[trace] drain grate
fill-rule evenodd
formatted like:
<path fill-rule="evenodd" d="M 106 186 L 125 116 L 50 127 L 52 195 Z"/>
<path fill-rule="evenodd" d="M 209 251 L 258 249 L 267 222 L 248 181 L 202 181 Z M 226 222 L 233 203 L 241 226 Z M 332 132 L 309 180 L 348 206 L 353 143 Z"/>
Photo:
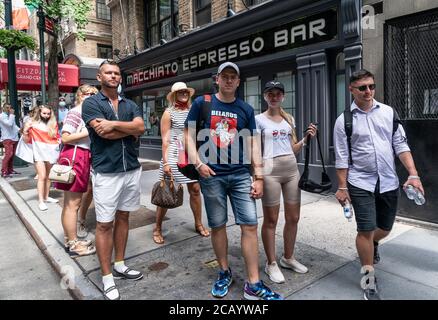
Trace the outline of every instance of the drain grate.
<path fill-rule="evenodd" d="M 211 261 L 204 262 L 204 265 L 209 268 L 217 268 L 219 265 L 217 260 L 215 259 L 213 260 L 209 260 Z"/>

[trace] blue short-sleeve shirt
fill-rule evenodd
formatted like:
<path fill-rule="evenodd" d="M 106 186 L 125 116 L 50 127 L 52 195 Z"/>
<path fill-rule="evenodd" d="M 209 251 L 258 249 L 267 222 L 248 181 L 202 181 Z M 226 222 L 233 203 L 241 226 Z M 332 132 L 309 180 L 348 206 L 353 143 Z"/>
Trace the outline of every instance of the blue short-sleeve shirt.
<path fill-rule="evenodd" d="M 201 131 L 198 135 L 198 141 L 204 141 L 200 146 L 198 150 L 201 161 L 208 164 L 215 172 L 218 176 L 250 171 L 251 157 L 247 150 L 248 136 L 253 136 L 256 132 L 256 126 L 254 112 L 253 108 L 242 100 L 237 98 L 233 103 L 226 103 L 221 101 L 214 95 L 211 96 L 211 109 Z M 202 107 L 205 98 L 202 96 L 194 100 L 185 123 L 186 129 L 190 125 L 194 125 L 201 117 Z"/>

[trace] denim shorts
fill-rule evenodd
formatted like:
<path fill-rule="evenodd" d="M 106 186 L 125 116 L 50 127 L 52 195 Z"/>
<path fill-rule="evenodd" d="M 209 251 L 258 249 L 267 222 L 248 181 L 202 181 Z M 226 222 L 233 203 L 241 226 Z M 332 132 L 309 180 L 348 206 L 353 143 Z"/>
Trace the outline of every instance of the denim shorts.
<path fill-rule="evenodd" d="M 370 192 L 356 187 L 348 183 L 349 194 L 351 198 L 357 225 L 357 231 L 366 232 L 374 231 L 377 227 L 387 232 L 391 230 L 395 220 L 399 195 L 399 189 L 397 189 L 380 194 L 379 189 L 379 182 L 377 182 L 375 192 Z"/>
<path fill-rule="evenodd" d="M 251 187 L 252 181 L 249 173 L 234 174 L 214 176 L 207 178 L 201 178 L 200 183 L 205 205 L 209 228 L 217 228 L 226 224 L 228 220 L 227 201 L 227 196 L 230 200 L 235 219 L 236 224 L 243 225 L 258 225 L 255 199 L 250 197 Z"/>

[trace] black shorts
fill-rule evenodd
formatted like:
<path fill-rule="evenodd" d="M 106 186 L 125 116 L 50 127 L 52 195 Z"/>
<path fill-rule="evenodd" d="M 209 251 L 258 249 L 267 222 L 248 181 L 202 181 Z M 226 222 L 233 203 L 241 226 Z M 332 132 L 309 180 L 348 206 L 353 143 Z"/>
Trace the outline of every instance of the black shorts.
<path fill-rule="evenodd" d="M 371 192 L 358 188 L 348 183 L 348 188 L 354 211 L 354 213 L 357 225 L 357 231 L 367 232 L 376 230 L 377 227 L 385 231 L 390 231 L 394 223 L 397 210 L 398 200 L 400 192 L 398 187 L 397 189 L 380 194 L 379 189 L 379 182 L 377 182 L 375 191 Z"/>

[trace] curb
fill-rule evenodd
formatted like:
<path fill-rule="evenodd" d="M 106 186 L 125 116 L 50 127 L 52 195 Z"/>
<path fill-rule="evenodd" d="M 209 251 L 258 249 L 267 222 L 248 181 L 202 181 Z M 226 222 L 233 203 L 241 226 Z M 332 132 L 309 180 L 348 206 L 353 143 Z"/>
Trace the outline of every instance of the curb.
<path fill-rule="evenodd" d="M 33 239 L 40 250 L 54 270 L 55 270 L 61 279 L 60 285 L 69 291 L 70 295 L 76 300 L 102 299 L 102 293 L 83 273 L 79 267 L 65 252 L 56 240 L 41 222 L 28 205 L 11 185 L 4 179 L 0 177 L 0 189 Z"/>

